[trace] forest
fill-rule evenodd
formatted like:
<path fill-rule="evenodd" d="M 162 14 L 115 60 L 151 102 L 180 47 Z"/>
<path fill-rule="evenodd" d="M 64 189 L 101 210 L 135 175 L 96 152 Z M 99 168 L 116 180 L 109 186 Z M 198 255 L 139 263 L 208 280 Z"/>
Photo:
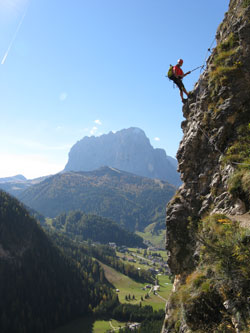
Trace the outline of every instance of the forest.
<path fill-rule="evenodd" d="M 111 247 L 86 241 L 81 243 L 69 238 L 63 233 L 50 229 L 44 230 L 30 214 L 22 204 L 12 197 L 0 190 L 0 318 L 0 333 L 40 333 L 49 331 L 79 317 L 90 316 L 94 318 L 107 318 L 113 316 L 119 320 L 140 320 L 143 324 L 144 320 L 157 321 L 164 319 L 162 313 L 155 314 L 152 309 L 139 306 L 132 307 L 121 305 L 112 285 L 106 280 L 104 272 L 99 261 L 108 265 L 138 281 L 145 282 L 154 282 L 151 274 L 143 270 L 138 271 L 133 265 L 123 263 L 116 258 L 116 253 Z"/>
<path fill-rule="evenodd" d="M 77 256 L 70 255 L 75 249 L 59 247 L 47 236 L 23 206 L 15 199 L 0 190 L 0 296 L 0 329 L 1 333 L 28 332 L 46 332 L 73 319 L 90 313 L 103 300 L 116 300 L 115 295 L 105 279 L 103 272 L 98 263 L 82 252 L 78 252 Z"/>
<path fill-rule="evenodd" d="M 70 211 L 68 214 L 64 213 L 61 214 L 52 220 L 52 226 L 57 230 L 64 233 L 72 239 L 76 240 L 81 242 L 89 239 L 94 242 L 99 242 L 103 244 L 108 244 L 109 242 L 113 242 L 120 246 L 124 245 L 130 247 L 138 247 L 145 248 L 142 237 L 139 236 L 123 228 L 115 222 L 109 219 L 101 217 L 96 215 L 90 214 L 85 214 L 79 210 L 77 211 Z"/>
<path fill-rule="evenodd" d="M 67 251 L 67 255 L 74 259 L 83 253 L 90 258 L 94 258 L 111 267 L 125 275 L 126 275 L 139 282 L 144 282 L 153 283 L 154 279 L 151 273 L 143 269 L 137 270 L 134 265 L 127 263 L 122 262 L 121 260 L 117 259 L 115 250 L 110 247 L 111 246 L 92 243 L 90 241 L 83 243 L 72 242 L 68 237 L 63 234 L 59 234 L 50 230 L 48 232 L 50 236 L 62 251 Z"/>

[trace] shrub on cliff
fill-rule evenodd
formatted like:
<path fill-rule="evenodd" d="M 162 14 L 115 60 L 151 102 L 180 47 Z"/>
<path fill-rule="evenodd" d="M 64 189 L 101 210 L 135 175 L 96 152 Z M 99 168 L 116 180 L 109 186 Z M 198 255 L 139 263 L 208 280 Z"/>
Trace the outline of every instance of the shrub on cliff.
<path fill-rule="evenodd" d="M 240 227 L 238 223 L 232 221 L 225 216 L 217 214 L 209 217 L 200 222 L 197 239 L 200 245 L 200 256 L 198 265 L 196 270 L 186 278 L 186 283 L 181 286 L 177 292 L 172 294 L 171 301 L 172 320 L 169 320 L 168 327 L 175 330 L 170 332 L 180 332 L 180 328 L 186 325 L 194 332 L 235 332 L 235 325 L 239 326 L 242 332 L 248 332 L 250 321 L 249 322 L 250 272 L 250 238 L 249 231 Z"/>

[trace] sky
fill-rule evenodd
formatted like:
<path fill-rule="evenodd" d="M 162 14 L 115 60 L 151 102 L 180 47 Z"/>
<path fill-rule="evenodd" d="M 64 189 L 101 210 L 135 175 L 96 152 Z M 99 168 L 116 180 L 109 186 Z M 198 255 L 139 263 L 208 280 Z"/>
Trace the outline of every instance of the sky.
<path fill-rule="evenodd" d="M 154 148 L 164 148 L 168 156 L 175 157 L 181 139 L 182 105 L 178 90 L 165 76 L 170 64 L 175 64 L 180 57 L 184 60 L 182 69 L 186 72 L 202 65 L 209 54 L 208 49 L 213 43 L 217 29 L 228 8 L 229 0 L 178 0 L 39 0 L 0 0 L 0 178 L 21 174 L 30 179 L 60 172 L 67 163 L 70 148 L 85 136 L 97 136 L 130 127 L 140 127 L 145 133 Z M 183 79 L 187 90 L 192 90 L 201 73 L 198 69 Z"/>

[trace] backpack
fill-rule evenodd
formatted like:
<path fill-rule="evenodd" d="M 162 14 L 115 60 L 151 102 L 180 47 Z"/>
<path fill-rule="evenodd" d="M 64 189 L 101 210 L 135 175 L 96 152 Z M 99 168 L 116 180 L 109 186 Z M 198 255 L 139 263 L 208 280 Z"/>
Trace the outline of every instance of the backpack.
<path fill-rule="evenodd" d="M 173 67 L 171 64 L 167 73 L 167 77 L 171 80 L 173 80 L 173 75 L 174 77 L 173 72 Z"/>

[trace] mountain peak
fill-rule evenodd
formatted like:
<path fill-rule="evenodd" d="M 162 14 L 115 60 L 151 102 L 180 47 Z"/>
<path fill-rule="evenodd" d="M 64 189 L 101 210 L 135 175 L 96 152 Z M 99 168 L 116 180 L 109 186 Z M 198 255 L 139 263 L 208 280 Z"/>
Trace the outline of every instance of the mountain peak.
<path fill-rule="evenodd" d="M 157 178 L 168 181 L 171 184 L 180 185 L 180 180 L 176 168 L 176 166 L 173 162 L 173 158 L 167 156 L 165 151 L 162 149 L 154 149 L 151 144 L 145 133 L 142 129 L 135 127 L 130 127 L 130 128 L 102 135 L 98 137 L 85 137 L 74 145 L 69 152 L 69 158 L 64 171 L 92 171 L 101 167 L 106 166 L 138 175 L 150 178 Z"/>

